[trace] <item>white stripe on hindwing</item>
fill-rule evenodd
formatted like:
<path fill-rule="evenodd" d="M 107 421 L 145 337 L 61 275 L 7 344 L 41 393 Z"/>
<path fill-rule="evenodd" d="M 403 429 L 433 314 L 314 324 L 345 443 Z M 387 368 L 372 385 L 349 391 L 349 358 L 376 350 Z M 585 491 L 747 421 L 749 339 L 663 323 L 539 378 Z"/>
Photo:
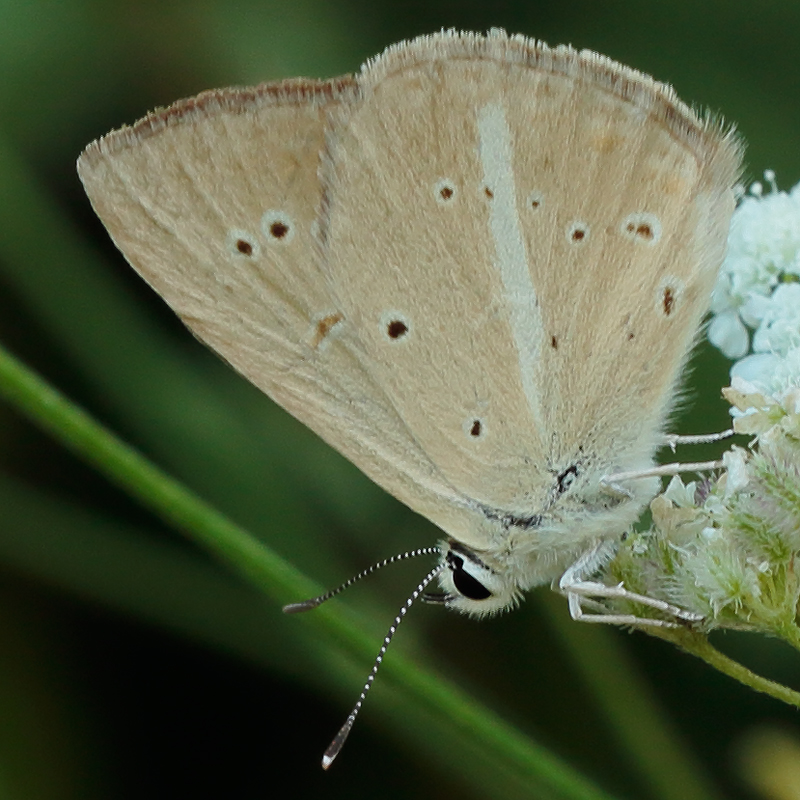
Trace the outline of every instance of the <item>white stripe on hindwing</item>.
<path fill-rule="evenodd" d="M 517 207 L 510 131 L 504 110 L 500 104 L 490 103 L 481 108 L 478 115 L 479 151 L 486 188 L 492 192 L 490 203 L 490 225 L 495 247 L 495 267 L 501 275 L 515 345 L 518 354 L 521 382 L 536 429 L 542 430 L 542 419 L 540 397 L 536 379 L 542 333 L 541 318 L 532 281 Z"/>

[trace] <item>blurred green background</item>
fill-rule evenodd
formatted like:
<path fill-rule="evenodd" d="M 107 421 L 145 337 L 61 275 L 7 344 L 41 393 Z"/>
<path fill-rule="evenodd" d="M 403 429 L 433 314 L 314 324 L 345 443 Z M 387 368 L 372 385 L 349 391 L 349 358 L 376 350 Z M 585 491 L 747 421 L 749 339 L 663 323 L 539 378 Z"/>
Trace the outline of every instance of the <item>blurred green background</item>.
<path fill-rule="evenodd" d="M 800 3 L 731 0 L 638 2 L 473 0 L 292 0 L 102 2 L 98 0 L 0 0 L 0 340 L 116 432 L 324 586 L 334 585 L 378 558 L 436 541 L 438 531 L 390 498 L 200 346 L 124 263 L 89 208 L 73 166 L 86 142 L 161 105 L 208 88 L 295 76 L 326 77 L 351 71 L 393 41 L 446 27 L 481 30 L 498 26 L 550 42 L 592 48 L 673 84 L 684 99 L 719 111 L 737 124 L 748 143 L 748 179 L 771 167 L 785 189 L 800 179 Z M 379 679 L 344 753 L 328 775 L 319 770 L 319 756 L 351 707 L 371 664 L 350 662 L 317 640 L 301 618 L 291 618 L 8 408 L 0 404 L 0 798 L 270 797 L 280 792 L 296 797 L 539 797 L 481 758 L 479 732 L 473 750 L 425 735 L 424 717 L 410 717 L 391 682 Z M 569 622 L 563 601 L 542 589 L 515 613 L 479 625 L 435 607 L 414 607 L 393 648 L 446 676 L 618 798 L 759 797 L 744 776 L 766 735 L 800 736 L 796 713 L 749 691 L 661 642 L 615 630 L 596 630 Z M 723 358 L 701 347 L 689 383 L 689 401 L 674 427 L 681 432 L 707 432 L 726 426 L 726 408 L 718 398 L 728 370 Z M 377 647 L 393 615 L 427 568 L 417 563 L 396 568 L 350 592 L 342 601 L 363 613 Z M 726 635 L 716 645 L 755 669 L 797 687 L 798 655 L 767 639 Z M 658 776 L 659 745 L 619 723 L 619 715 L 639 718 L 646 729 L 666 736 L 673 753 Z M 647 740 L 653 766 L 636 746 Z"/>

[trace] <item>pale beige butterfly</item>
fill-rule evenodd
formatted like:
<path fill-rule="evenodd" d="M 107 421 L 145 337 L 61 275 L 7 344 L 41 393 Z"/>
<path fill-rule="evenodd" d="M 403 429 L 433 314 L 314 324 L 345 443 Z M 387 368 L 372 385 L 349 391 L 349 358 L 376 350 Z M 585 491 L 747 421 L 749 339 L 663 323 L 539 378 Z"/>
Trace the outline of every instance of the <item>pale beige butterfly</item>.
<path fill-rule="evenodd" d="M 207 92 L 152 114 L 91 144 L 78 161 L 80 176 L 97 212 L 125 257 L 202 341 L 391 493 L 445 531 L 439 573 L 448 606 L 480 616 L 506 608 L 532 587 L 556 580 L 570 598 L 573 616 L 581 616 L 580 597 L 625 591 L 586 580 L 657 491 L 653 479 L 613 480 L 624 473 L 645 474 L 653 464 L 682 367 L 699 328 L 722 259 L 742 147 L 730 131 L 684 106 L 670 87 L 601 56 L 491 31 L 488 36 L 445 32 L 392 46 L 354 75 L 327 81 L 300 80 Z M 639 600 L 688 620 L 693 616 L 646 597 Z M 631 621 L 602 613 L 600 620 Z"/>

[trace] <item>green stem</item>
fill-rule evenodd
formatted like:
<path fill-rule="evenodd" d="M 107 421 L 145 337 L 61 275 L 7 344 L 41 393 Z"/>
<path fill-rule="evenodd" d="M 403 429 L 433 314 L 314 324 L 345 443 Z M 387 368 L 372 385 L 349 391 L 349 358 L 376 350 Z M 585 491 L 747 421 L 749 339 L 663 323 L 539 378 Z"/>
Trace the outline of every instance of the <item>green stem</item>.
<path fill-rule="evenodd" d="M 728 657 L 712 646 L 705 634 L 687 629 L 652 628 L 647 630 L 649 634 L 671 642 L 687 652 L 698 657 L 720 672 L 731 677 L 754 690 L 766 694 L 787 704 L 800 708 L 800 693 L 774 681 L 768 679 L 753 672 L 743 665 Z"/>

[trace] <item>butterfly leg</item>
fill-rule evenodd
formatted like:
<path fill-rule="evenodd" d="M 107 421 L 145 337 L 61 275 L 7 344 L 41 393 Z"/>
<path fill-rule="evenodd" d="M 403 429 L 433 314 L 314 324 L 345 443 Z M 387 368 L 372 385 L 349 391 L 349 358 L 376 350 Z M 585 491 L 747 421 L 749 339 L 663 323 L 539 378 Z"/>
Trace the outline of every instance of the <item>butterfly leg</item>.
<path fill-rule="evenodd" d="M 601 480 L 601 485 L 606 491 L 615 496 L 629 497 L 633 494 L 623 486 L 621 482 L 646 478 L 677 475 L 686 472 L 703 472 L 723 468 L 725 463 L 719 459 L 714 461 L 682 463 L 674 463 L 657 466 L 649 469 L 617 473 L 605 476 Z"/>
<path fill-rule="evenodd" d="M 620 497 L 632 497 L 633 495 L 621 482 L 626 481 L 654 477 L 670 476 L 686 472 L 705 472 L 722 468 L 725 464 L 720 460 L 714 461 L 664 464 L 649 469 L 617 473 L 605 476 L 601 480 L 601 484 L 608 493 Z M 734 435 L 733 428 L 719 433 L 704 435 L 668 435 L 664 437 L 664 444 L 668 446 L 674 451 L 677 445 L 684 444 L 710 443 L 722 440 Z"/>
<path fill-rule="evenodd" d="M 563 574 L 558 583 L 558 590 L 567 597 L 571 617 L 577 621 L 634 626 L 680 627 L 682 623 L 694 623 L 703 620 L 702 616 L 661 600 L 632 592 L 626 589 L 622 583 L 611 586 L 587 579 L 612 559 L 616 549 L 616 542 L 603 541 L 581 555 Z M 607 599 L 619 599 L 643 605 L 673 617 L 676 621 L 639 617 L 632 615 L 606 613 L 601 601 Z M 589 613 L 586 606 L 591 606 L 596 610 Z"/>
<path fill-rule="evenodd" d="M 664 436 L 664 444 L 669 447 L 674 451 L 677 445 L 700 444 L 717 442 L 729 438 L 734 435 L 734 429 L 728 429 L 718 433 L 702 435 L 685 435 L 669 434 Z"/>

